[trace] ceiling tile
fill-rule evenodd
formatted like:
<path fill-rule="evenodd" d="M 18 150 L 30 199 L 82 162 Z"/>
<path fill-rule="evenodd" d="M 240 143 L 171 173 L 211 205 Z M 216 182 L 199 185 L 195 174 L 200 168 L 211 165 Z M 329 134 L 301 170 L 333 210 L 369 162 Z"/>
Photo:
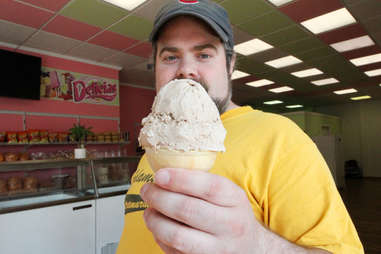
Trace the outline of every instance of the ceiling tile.
<path fill-rule="evenodd" d="M 28 40 L 23 46 L 44 50 L 57 53 L 63 54 L 70 49 L 80 44 L 82 42 L 72 39 L 68 38 L 58 35 L 51 33 L 50 33 L 43 31 L 39 31 L 39 32 Z"/>
<path fill-rule="evenodd" d="M 325 48 L 328 46 L 322 42 L 314 37 L 308 37 L 306 38 L 279 46 L 279 48 L 292 55 L 301 53 L 312 50 L 312 49 Z"/>
<path fill-rule="evenodd" d="M 221 4 L 227 11 L 232 24 L 237 25 L 241 24 L 249 20 L 262 15 L 273 10 L 269 3 L 263 0 L 254 1 L 240 0 L 228 0 L 221 3 Z M 242 8 L 243 5 L 246 8 Z"/>
<path fill-rule="evenodd" d="M 254 36 L 262 36 L 273 33 L 286 28 L 293 25 L 293 23 L 288 17 L 281 13 L 276 11 L 274 12 L 268 13 L 263 15 L 258 18 L 251 19 L 251 20 L 242 24 L 238 25 L 239 28 L 245 31 Z"/>
<path fill-rule="evenodd" d="M 285 29 L 271 33 L 267 35 L 259 37 L 271 45 L 279 47 L 281 45 L 287 44 L 292 42 L 296 40 L 299 40 L 305 38 L 310 37 L 310 34 L 304 30 L 298 25 L 293 25 Z"/>
<path fill-rule="evenodd" d="M 61 35 L 78 40 L 84 41 L 88 39 L 92 36 L 101 31 L 101 29 L 95 26 L 90 25 L 64 16 L 58 15 L 50 22 L 43 28 L 43 30 Z M 70 27 L 70 29 L 66 28 Z"/>
<path fill-rule="evenodd" d="M 306 20 L 338 9 L 342 8 L 343 4 L 338 0 L 298 0 L 279 8 L 280 10 L 291 18 L 296 22 L 299 23 Z"/>
<path fill-rule="evenodd" d="M 362 36 L 367 34 L 362 25 L 358 23 L 356 23 L 341 28 L 325 32 L 318 35 L 317 35 L 320 39 L 328 44 L 330 44 Z"/>
<path fill-rule="evenodd" d="M 362 70 L 360 71 L 368 71 L 377 69 L 381 69 L 381 62 L 377 62 L 379 63 L 376 63 L 365 65 L 358 67 Z"/>
<path fill-rule="evenodd" d="M 17 2 L 9 0 L 0 0 L 0 19 L 7 20 L 19 24 L 36 28 L 39 28 L 53 16 L 53 13 L 49 12 Z"/>
<path fill-rule="evenodd" d="M 117 53 L 119 54 L 115 54 L 111 56 L 104 59 L 103 58 L 103 62 L 113 65 L 119 66 L 123 66 L 124 69 L 128 69 L 134 67 L 134 66 L 147 61 L 147 59 L 129 54 L 121 52 Z"/>
<path fill-rule="evenodd" d="M 345 58 L 350 59 L 366 56 L 376 54 L 381 53 L 381 48 L 376 45 L 358 49 L 345 52 L 342 53 L 342 54 Z"/>
<path fill-rule="evenodd" d="M 40 7 L 48 9 L 53 11 L 57 11 L 61 9 L 64 5 L 68 3 L 71 0 L 22 0 L 23 2 L 27 2 Z"/>
<path fill-rule="evenodd" d="M 172 2 L 172 0 L 162 0 L 158 1 L 156 0 L 152 0 L 146 4 L 142 7 L 135 11 L 134 14 L 135 15 L 150 21 L 153 22 L 154 19 L 158 11 L 159 9 L 160 11 L 161 7 L 170 2 Z"/>
<path fill-rule="evenodd" d="M 151 43 L 145 42 L 143 42 L 125 51 L 125 52 L 133 55 L 142 57 L 147 58 L 149 58 L 152 54 L 152 48 Z"/>
<path fill-rule="evenodd" d="M 105 28 L 111 25 L 119 20 L 128 14 L 128 11 L 122 9 L 112 5 L 104 2 L 100 0 L 74 0 L 70 4 L 65 7 L 60 13 L 60 14 L 73 19 L 98 27 Z"/>
<path fill-rule="evenodd" d="M 351 6 L 350 10 L 353 15 L 357 17 L 360 17 L 365 21 L 370 18 L 376 16 L 381 15 L 381 4 L 379 0 L 364 0 L 355 5 Z"/>
<path fill-rule="evenodd" d="M 234 37 L 234 41 L 235 45 L 239 44 L 243 42 L 249 41 L 250 40 L 255 38 L 251 35 L 250 35 L 244 31 L 243 31 L 235 26 L 232 26 Z"/>
<path fill-rule="evenodd" d="M 248 58 L 261 62 L 265 62 L 279 58 L 287 56 L 288 54 L 282 51 L 277 48 L 274 48 L 264 51 L 248 56 Z"/>
<path fill-rule="evenodd" d="M 26 26 L 21 25 L 6 21 L 2 20 L 0 20 L 0 42 L 4 42 L 19 45 L 35 32 L 37 31 L 37 29 Z"/>
<path fill-rule="evenodd" d="M 106 30 L 90 40 L 88 41 L 91 43 L 101 46 L 117 50 L 121 50 L 126 49 L 137 43 L 138 43 L 138 41 L 116 33 L 109 31 Z"/>
<path fill-rule="evenodd" d="M 145 19 L 136 16 L 130 15 L 125 19 L 109 28 L 109 30 L 129 37 L 138 40 L 147 40 L 149 36 L 153 26 L 153 23 Z M 136 28 L 139 27 L 139 29 Z"/>
<path fill-rule="evenodd" d="M 329 47 L 325 46 L 327 47 L 315 48 L 313 49 L 308 51 L 298 52 L 294 52 L 294 56 L 304 61 L 309 61 L 315 59 L 323 58 L 328 57 L 328 56 L 337 54 L 337 52 L 333 49 L 330 47 Z"/>
<path fill-rule="evenodd" d="M 92 44 L 88 43 L 84 43 L 79 46 L 72 49 L 68 52 L 66 53 L 69 55 L 100 62 L 103 62 L 104 59 L 111 55 L 118 54 L 118 51 L 113 50 L 99 46 Z"/>

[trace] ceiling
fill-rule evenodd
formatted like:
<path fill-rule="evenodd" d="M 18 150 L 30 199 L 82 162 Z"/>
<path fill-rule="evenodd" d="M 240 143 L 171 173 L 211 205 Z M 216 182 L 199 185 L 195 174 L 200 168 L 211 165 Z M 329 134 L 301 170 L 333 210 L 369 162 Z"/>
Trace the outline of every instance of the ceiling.
<path fill-rule="evenodd" d="M 350 59 L 373 54 L 381 53 L 381 0 L 295 0 L 278 7 L 265 0 L 215 0 L 227 10 L 233 25 L 236 44 L 257 38 L 273 46 L 271 49 L 247 56 L 238 55 L 237 69 L 251 75 L 233 81 L 233 101 L 241 105 L 248 104 L 258 108 L 265 108 L 263 102 L 270 100 L 282 100 L 283 104 L 265 106 L 271 111 L 287 111 L 285 105 L 300 104 L 307 108 L 312 108 L 324 105 L 351 103 L 350 97 L 368 95 L 377 100 L 381 100 L 381 75 L 370 77 L 363 72 L 381 68 L 381 62 L 365 65 L 358 67 L 351 63 Z M 148 38 L 156 11 L 169 0 L 149 0 L 131 12 L 114 6 L 99 0 L 0 0 L 0 46 L 10 47 L 15 50 L 46 51 L 64 56 L 83 59 L 105 65 L 121 67 L 120 82 L 145 87 L 154 88 L 154 74 L 148 68 L 152 51 Z M 326 32 L 315 35 L 303 26 L 299 22 L 339 9 L 345 6 L 355 19 L 355 23 Z M 354 38 L 368 34 L 375 45 L 340 53 L 332 48 L 330 44 Z M 266 65 L 265 62 L 290 55 L 302 60 L 301 63 L 279 69 Z M 296 77 L 290 73 L 310 68 L 318 68 L 323 74 L 302 78 Z M 322 86 L 314 86 L 311 81 L 334 77 L 339 83 Z M 245 83 L 262 79 L 274 81 L 271 85 L 260 87 L 251 87 Z M 358 93 L 343 95 L 336 95 L 332 91 L 354 87 Z M 293 91 L 277 94 L 267 90 L 283 86 L 293 87 Z"/>

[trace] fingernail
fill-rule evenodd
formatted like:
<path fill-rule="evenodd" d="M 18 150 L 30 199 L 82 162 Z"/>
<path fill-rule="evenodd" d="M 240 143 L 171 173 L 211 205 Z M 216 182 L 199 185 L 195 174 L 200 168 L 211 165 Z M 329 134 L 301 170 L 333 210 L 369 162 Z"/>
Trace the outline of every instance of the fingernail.
<path fill-rule="evenodd" d="M 169 183 L 170 177 L 169 172 L 166 170 L 160 170 L 162 171 L 158 171 L 155 175 L 155 183 L 159 184 L 160 185 L 164 185 L 168 183 Z"/>
<path fill-rule="evenodd" d="M 144 200 L 144 195 L 147 190 L 148 186 L 149 185 L 145 184 L 141 187 L 140 191 L 140 195 Z"/>

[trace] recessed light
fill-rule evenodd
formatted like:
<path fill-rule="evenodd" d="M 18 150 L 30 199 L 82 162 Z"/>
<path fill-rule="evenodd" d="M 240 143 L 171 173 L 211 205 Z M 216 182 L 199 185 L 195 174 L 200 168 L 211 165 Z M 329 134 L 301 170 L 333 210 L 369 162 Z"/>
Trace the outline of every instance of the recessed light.
<path fill-rule="evenodd" d="M 269 89 L 270 92 L 279 93 L 290 91 L 294 90 L 293 88 L 286 86 L 281 87 L 272 89 Z"/>
<path fill-rule="evenodd" d="M 271 101 L 264 102 L 264 104 L 271 105 L 279 104 L 283 103 L 283 101 L 275 100 Z"/>
<path fill-rule="evenodd" d="M 289 2 L 290 2 L 295 0 L 269 0 L 269 2 L 270 2 L 277 6 L 281 6 L 282 5 Z"/>
<path fill-rule="evenodd" d="M 329 79 L 324 79 L 313 81 L 311 81 L 311 83 L 317 86 L 321 86 L 331 84 L 338 83 L 339 81 L 337 79 L 333 78 L 327 78 Z"/>
<path fill-rule="evenodd" d="M 261 80 L 254 81 L 246 83 L 246 85 L 248 85 L 254 87 L 260 87 L 272 84 L 274 84 L 274 82 L 270 80 L 265 79 L 261 79 Z"/>
<path fill-rule="evenodd" d="M 301 108 L 304 106 L 302 105 L 289 105 L 285 107 L 288 108 L 293 109 L 296 108 Z"/>
<path fill-rule="evenodd" d="M 352 97 L 349 99 L 354 100 L 362 100 L 369 99 L 372 97 L 367 95 L 366 96 Z"/>
<path fill-rule="evenodd" d="M 312 32 L 312 33 L 317 34 L 328 31 L 354 23 L 356 23 L 356 21 L 346 8 L 342 8 L 335 11 L 330 12 L 302 22 L 301 23 L 302 25 Z"/>
<path fill-rule="evenodd" d="M 275 68 L 281 68 L 297 64 L 302 62 L 301 60 L 295 57 L 290 55 L 291 56 L 288 56 L 284 57 L 269 61 L 268 61 L 264 63 Z"/>
<path fill-rule="evenodd" d="M 273 48 L 273 46 L 259 39 L 254 39 L 249 41 L 241 43 L 235 46 L 234 49 L 237 53 L 247 56 L 253 54 L 263 51 Z"/>
<path fill-rule="evenodd" d="M 377 76 L 381 75 L 381 69 L 374 69 L 376 70 L 367 71 L 364 73 L 370 77 Z"/>
<path fill-rule="evenodd" d="M 311 76 L 322 74 L 323 72 L 315 68 L 310 68 L 312 69 L 308 69 L 304 70 L 291 73 L 293 75 L 300 78 Z"/>
<path fill-rule="evenodd" d="M 356 89 L 350 88 L 352 89 L 347 89 L 334 91 L 334 93 L 340 95 L 352 93 L 356 93 L 357 91 Z"/>
<path fill-rule="evenodd" d="M 232 80 L 237 79 L 244 77 L 249 76 L 249 74 L 238 70 L 235 70 L 232 74 L 231 78 Z"/>
<path fill-rule="evenodd" d="M 357 66 L 361 66 L 374 63 L 381 62 L 381 53 L 377 53 L 379 54 L 375 54 L 362 57 L 356 58 L 350 60 L 353 64 Z"/>
<path fill-rule="evenodd" d="M 102 0 L 104 1 L 117 6 L 119 7 L 127 10 L 130 11 L 134 9 L 140 5 L 147 0 L 127 0 L 129 1 L 121 0 Z"/>
<path fill-rule="evenodd" d="M 331 47 L 335 49 L 339 52 L 344 52 L 366 47 L 371 46 L 375 44 L 371 38 L 367 35 L 359 37 L 352 39 L 343 41 L 332 44 L 330 44 Z"/>

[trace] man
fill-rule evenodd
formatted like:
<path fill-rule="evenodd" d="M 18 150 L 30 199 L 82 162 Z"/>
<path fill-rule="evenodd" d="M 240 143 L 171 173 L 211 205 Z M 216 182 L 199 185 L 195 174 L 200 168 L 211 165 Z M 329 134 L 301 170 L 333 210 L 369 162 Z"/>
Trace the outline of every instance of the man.
<path fill-rule="evenodd" d="M 188 254 L 241 253 L 288 253 L 363 253 L 363 248 L 326 165 L 313 142 L 293 123 L 283 117 L 254 110 L 250 107 L 239 107 L 231 101 L 231 88 L 230 79 L 235 61 L 232 32 L 226 12 L 219 5 L 206 1 L 192 1 L 178 0 L 163 8 L 157 15 L 151 37 L 154 50 L 156 87 L 157 92 L 167 83 L 176 78 L 190 78 L 202 83 L 220 110 L 223 123 L 228 132 L 225 142 L 226 152 L 219 155 L 211 172 L 201 172 L 184 169 L 160 169 L 154 177 L 145 157 L 143 157 L 132 180 L 132 185 L 126 196 L 126 206 L 125 225 L 117 253 L 184 253 Z"/>

